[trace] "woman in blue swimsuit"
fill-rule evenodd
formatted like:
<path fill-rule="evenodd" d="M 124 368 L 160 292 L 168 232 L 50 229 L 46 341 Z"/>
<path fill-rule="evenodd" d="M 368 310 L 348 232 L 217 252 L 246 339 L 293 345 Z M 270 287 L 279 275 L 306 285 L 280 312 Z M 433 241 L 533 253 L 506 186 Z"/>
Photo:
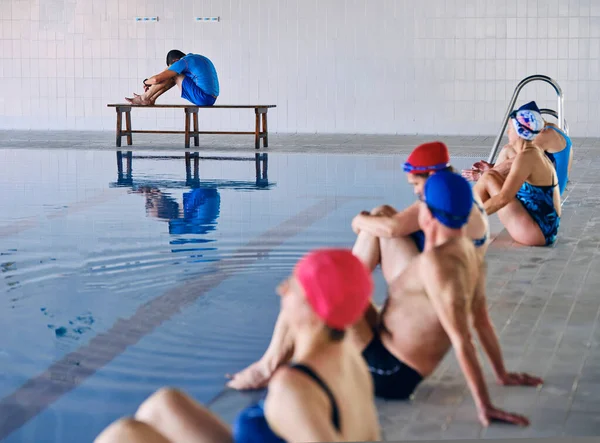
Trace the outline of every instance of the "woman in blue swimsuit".
<path fill-rule="evenodd" d="M 474 191 L 483 202 L 487 214 L 491 215 L 497 212 L 502 223 L 513 239 L 522 244 L 532 246 L 550 246 L 556 241 L 560 222 L 561 211 L 559 182 L 556 169 L 547 154 L 535 144 L 536 136 L 545 128 L 545 123 L 540 113 L 531 109 L 520 109 L 512 113 L 508 130 L 509 142 L 516 153 L 507 176 L 493 169 L 485 172 L 475 186 Z"/>
<path fill-rule="evenodd" d="M 370 271 L 349 250 L 325 249 L 311 252 L 297 264 L 292 276 L 279 286 L 278 292 L 281 297 L 281 315 L 285 317 L 294 333 L 294 353 L 290 365 L 282 366 L 270 380 L 266 399 L 244 410 L 238 415 L 232 430 L 216 416 L 185 394 L 173 389 L 161 389 L 142 404 L 132 419 L 122 419 L 112 424 L 97 437 L 96 443 L 128 442 L 161 443 L 284 443 L 290 441 L 330 442 L 337 441 L 379 441 L 381 437 L 374 397 L 373 382 L 367 366 L 357 347 L 343 338 L 345 330 L 361 318 L 369 305 L 373 287 Z"/>
<path fill-rule="evenodd" d="M 569 180 L 573 155 L 572 141 L 568 135 L 553 123 L 548 122 L 544 122 L 544 127 L 536 137 L 536 145 L 544 150 L 556 169 L 560 193 L 562 196 Z M 493 168 L 506 177 L 516 153 L 510 143 L 502 148 L 498 156 L 495 164 L 491 164 L 483 160 L 474 163 L 471 169 L 466 169 L 462 171 L 462 175 L 467 179 L 473 181 L 477 181 L 485 171 Z M 534 111 L 541 114 L 539 109 L 534 100 L 520 107 L 517 111 L 526 110 Z"/>

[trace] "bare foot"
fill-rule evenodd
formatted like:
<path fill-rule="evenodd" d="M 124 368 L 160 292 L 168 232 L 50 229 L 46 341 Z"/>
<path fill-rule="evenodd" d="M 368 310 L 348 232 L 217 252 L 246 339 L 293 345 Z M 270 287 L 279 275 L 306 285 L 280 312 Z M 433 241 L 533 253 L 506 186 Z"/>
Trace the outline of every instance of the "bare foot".
<path fill-rule="evenodd" d="M 153 104 L 154 103 L 149 100 L 147 100 L 143 99 L 141 95 L 138 95 L 134 93 L 134 97 L 132 98 L 125 97 L 125 101 L 126 100 L 130 103 L 136 105 L 148 106 Z"/>
<path fill-rule="evenodd" d="M 268 366 L 260 360 L 259 360 L 241 371 L 233 375 L 226 375 L 230 380 L 227 384 L 228 387 L 239 390 L 246 390 L 261 389 L 266 387 L 274 371 L 269 370 Z"/>

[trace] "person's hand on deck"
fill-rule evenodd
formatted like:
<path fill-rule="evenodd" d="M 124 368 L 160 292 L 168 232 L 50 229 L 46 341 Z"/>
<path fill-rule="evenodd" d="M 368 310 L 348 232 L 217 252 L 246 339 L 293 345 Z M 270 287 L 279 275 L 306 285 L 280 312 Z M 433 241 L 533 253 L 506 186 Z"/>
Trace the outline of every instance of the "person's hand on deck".
<path fill-rule="evenodd" d="M 541 378 L 525 373 L 507 373 L 498 380 L 501 385 L 508 386 L 539 386 L 543 384 L 543 380 Z"/>

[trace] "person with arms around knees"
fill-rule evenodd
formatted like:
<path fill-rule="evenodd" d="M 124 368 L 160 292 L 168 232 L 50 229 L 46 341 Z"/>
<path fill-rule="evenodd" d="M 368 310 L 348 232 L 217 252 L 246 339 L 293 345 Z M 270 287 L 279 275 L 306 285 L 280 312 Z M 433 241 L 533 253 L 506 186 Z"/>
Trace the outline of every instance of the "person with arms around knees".
<path fill-rule="evenodd" d="M 423 252 L 413 259 L 388 286 L 388 294 L 382 310 L 378 313 L 371 304 L 362 319 L 350 329 L 349 337 L 361 352 L 373 379 L 376 397 L 391 400 L 408 400 L 423 380 L 432 374 L 453 347 L 474 399 L 480 421 L 486 427 L 493 419 L 523 426 L 530 422 L 525 417 L 500 410 L 494 406 L 489 395 L 472 337 L 471 328 L 475 330 L 491 363 L 498 383 L 505 385 L 537 386 L 543 382 L 540 378 L 523 373 L 509 373 L 504 366 L 500 345 L 488 312 L 485 296 L 485 274 L 481 272 L 481 259 L 473 242 L 465 233 L 473 202 L 471 186 L 462 176 L 449 171 L 443 171 L 431 175 L 425 183 L 418 207 L 419 226 L 424 232 L 425 243 Z M 280 316 L 276 324 L 272 340 L 264 356 L 254 364 L 232 377 L 229 386 L 238 389 L 254 389 L 266 384 L 278 367 L 288 361 L 294 350 L 294 332 L 285 317 Z"/>
<path fill-rule="evenodd" d="M 506 176 L 493 169 L 486 171 L 474 186 L 474 191 L 483 202 L 487 214 L 491 215 L 497 212 L 500 220 L 510 235 L 516 242 L 530 246 L 549 246 L 554 244 L 557 238 L 562 210 L 556 169 L 546 154 L 537 144 L 537 135 L 544 129 L 544 121 L 540 113 L 533 110 L 521 110 L 512 112 L 510 118 L 509 135 L 514 141 L 512 148 L 516 152 L 509 171 Z"/>
<path fill-rule="evenodd" d="M 212 62 L 205 56 L 191 53 L 187 55 L 178 50 L 170 50 L 166 58 L 167 69 L 156 75 L 144 80 L 144 93 L 140 95 L 134 93 L 134 97 L 125 99 L 130 103 L 136 105 L 154 105 L 157 98 L 176 85 L 180 88 L 182 98 L 197 106 L 213 106 L 220 94 L 218 75 Z"/>
<path fill-rule="evenodd" d="M 536 135 L 536 145 L 544 151 L 555 167 L 561 196 L 564 192 L 568 183 L 573 158 L 572 141 L 569 136 L 556 125 L 544 120 L 544 128 Z M 469 180 L 477 182 L 482 174 L 488 170 L 493 169 L 505 177 L 507 176 L 513 161 L 516 155 L 516 152 L 513 146 L 519 139 L 518 135 L 508 127 L 508 144 L 501 149 L 495 164 L 491 164 L 483 160 L 474 163 L 471 169 L 462 170 L 462 175 Z M 520 107 L 517 111 L 533 111 L 542 114 L 534 100 Z"/>
<path fill-rule="evenodd" d="M 408 263 L 424 249 L 425 239 L 423 231 L 419 227 L 418 216 L 420 204 L 418 200 L 402 211 L 397 211 L 393 207 L 386 205 L 375 208 L 370 212 L 364 211 L 353 219 L 352 227 L 357 237 L 352 252 L 359 257 L 372 271 L 379 265 L 388 284 L 397 277 Z M 403 166 L 409 184 L 413 186 L 414 193 L 418 196 L 422 194 L 425 182 L 431 175 L 443 171 L 452 171 L 448 149 L 444 143 L 436 141 L 422 144 L 416 147 L 409 156 Z M 483 258 L 490 241 L 489 223 L 481 202 L 474 196 L 472 203 L 472 209 L 466 228 L 467 236 L 471 238 L 477 249 L 479 255 Z"/>
<path fill-rule="evenodd" d="M 373 384 L 367 367 L 356 347 L 345 339 L 345 331 L 362 317 L 369 303 L 373 288 L 371 275 L 361 262 L 347 249 L 321 249 L 309 253 L 299 261 L 290 277 L 277 288 L 281 299 L 281 312 L 294 336 L 291 364 L 280 367 L 270 380 L 266 399 L 244 410 L 238 415 L 232 430 L 218 418 L 184 393 L 171 389 L 159 390 L 141 405 L 133 419 L 122 419 L 112 424 L 96 439 L 96 443 L 128 442 L 253 443 L 379 441 L 381 437 L 373 393 Z"/>

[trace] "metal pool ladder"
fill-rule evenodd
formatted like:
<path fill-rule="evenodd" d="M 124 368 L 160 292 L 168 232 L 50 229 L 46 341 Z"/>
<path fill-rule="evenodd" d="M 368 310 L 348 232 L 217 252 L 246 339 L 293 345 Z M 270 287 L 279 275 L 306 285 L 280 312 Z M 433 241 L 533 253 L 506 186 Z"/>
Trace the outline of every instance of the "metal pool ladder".
<path fill-rule="evenodd" d="M 527 77 L 518 84 L 514 92 L 504 117 L 503 120 L 502 126 L 495 141 L 491 152 L 488 158 L 488 163 L 493 163 L 495 157 L 498 151 L 500 144 L 508 123 L 510 114 L 513 110 L 519 94 L 524 86 L 534 81 L 542 81 L 550 84 L 554 89 L 557 94 L 557 112 L 550 109 L 541 109 L 542 114 L 548 114 L 553 116 L 558 119 L 558 127 L 568 135 L 568 127 L 564 115 L 563 103 L 564 99 L 562 90 L 557 81 L 545 75 L 538 75 L 540 74 Z"/>

